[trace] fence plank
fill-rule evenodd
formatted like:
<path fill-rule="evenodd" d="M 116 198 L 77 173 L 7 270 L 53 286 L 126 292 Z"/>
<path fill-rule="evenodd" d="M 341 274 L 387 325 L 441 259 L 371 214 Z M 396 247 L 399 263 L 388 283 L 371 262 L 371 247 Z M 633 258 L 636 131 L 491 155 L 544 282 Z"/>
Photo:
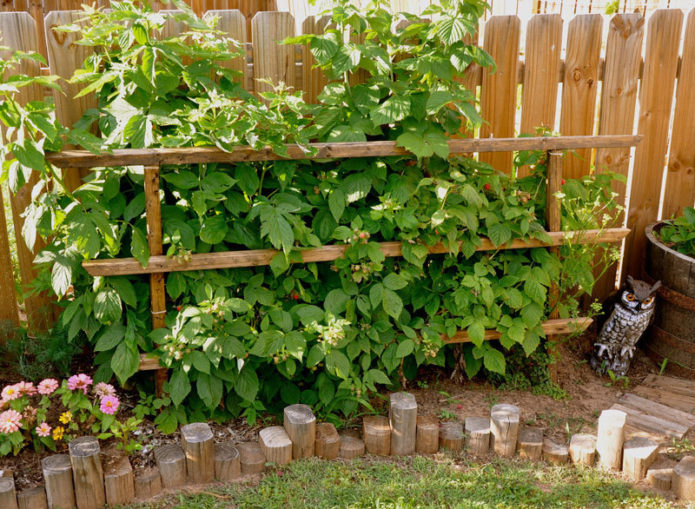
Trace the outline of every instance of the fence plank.
<path fill-rule="evenodd" d="M 22 232 L 24 221 L 22 215 L 27 206 L 31 203 L 31 190 L 38 181 L 39 177 L 37 172 L 33 172 L 27 184 L 18 190 L 16 194 L 10 194 L 10 201 L 16 241 L 16 249 L 21 279 L 25 295 L 24 304 L 29 333 L 34 333 L 45 330 L 53 324 L 53 314 L 52 299 L 46 294 L 27 296 L 31 282 L 38 276 L 33 265 L 34 256 L 45 246 L 40 239 L 37 239 L 34 251 L 29 250 L 23 237 Z M 11 13 L 0 13 L 0 32 L 3 36 L 3 44 L 15 49 L 26 51 L 38 51 L 38 44 L 36 21 L 26 12 L 13 12 Z M 41 87 L 36 86 L 22 87 L 16 97 L 21 104 L 25 104 L 31 101 L 43 99 Z M 18 72 L 25 74 L 35 76 L 40 74 L 40 64 L 32 60 L 25 60 Z"/>
<path fill-rule="evenodd" d="M 260 12 L 252 19 L 252 36 L 254 43 L 253 59 L 254 63 L 254 90 L 258 93 L 271 91 L 273 87 L 257 80 L 262 79 L 270 79 L 275 84 L 282 82 L 292 87 L 296 86 L 295 73 L 295 53 L 294 46 L 278 44 L 286 38 L 294 36 L 294 19 L 291 14 L 284 12 Z"/>
<path fill-rule="evenodd" d="M 10 253 L 10 248 L 4 209 L 4 201 L 0 192 L 0 344 L 4 343 L 7 337 L 11 335 L 13 328 L 19 325 L 19 320 L 17 300 L 13 270 L 13 265 Z"/>
<path fill-rule="evenodd" d="M 86 85 L 74 84 L 68 82 L 76 69 L 81 68 L 86 57 L 91 53 L 91 49 L 85 46 L 74 44 L 80 39 L 80 34 L 57 32 L 53 28 L 70 23 L 76 23 L 83 15 L 82 11 L 51 11 L 45 18 L 45 34 L 50 72 L 64 78 L 59 81 L 63 91 L 54 91 L 53 95 L 56 108 L 57 119 L 65 126 L 70 127 L 79 120 L 87 109 L 96 107 L 95 96 L 91 94 L 75 99 L 75 95 Z M 70 189 L 74 189 L 81 184 L 81 177 L 87 173 L 66 168 L 64 175 L 65 182 Z"/>
<path fill-rule="evenodd" d="M 678 84 L 676 100 L 677 107 L 674 112 L 674 119 L 672 131 L 662 218 L 669 218 L 682 213 L 683 207 L 692 206 L 695 201 L 695 130 L 692 123 L 695 118 L 695 9 L 688 14 L 683 47 L 683 53 Z"/>
<path fill-rule="evenodd" d="M 600 110 L 599 134 L 631 133 L 633 129 L 635 108 L 638 88 L 642 46 L 644 18 L 639 13 L 615 15 L 611 20 L 608 31 Z M 627 176 L 629 164 L 630 148 L 597 149 L 595 166 L 598 171 L 609 171 Z M 617 267 L 613 266 L 597 281 L 594 290 L 594 296 L 600 299 L 604 298 L 614 291 L 616 271 Z M 625 195 L 625 184 L 616 181 L 613 188 L 618 194 L 618 203 L 624 203 Z"/>
<path fill-rule="evenodd" d="M 303 76 L 304 101 L 313 105 L 318 102 L 317 97 L 328 82 L 324 72 L 318 68 L 314 68 L 316 61 L 311 53 L 308 43 L 302 47 L 302 58 L 303 64 L 302 68 Z M 317 18 L 314 16 L 309 16 L 304 19 L 302 26 L 302 34 L 322 34 L 328 22 L 328 18 Z"/>
<path fill-rule="evenodd" d="M 560 131 L 563 135 L 589 135 L 593 133 L 594 127 L 596 98 L 598 85 L 598 74 L 602 35 L 603 17 L 598 14 L 578 15 L 569 22 L 563 86 Z M 580 149 L 563 161 L 563 174 L 567 178 L 577 178 L 589 173 L 591 158 L 591 149 Z"/>
<path fill-rule="evenodd" d="M 214 17 L 218 18 L 217 28 L 240 43 L 245 55 L 231 60 L 224 64 L 229 68 L 238 71 L 242 73 L 238 81 L 245 87 L 246 83 L 247 68 L 245 58 L 247 35 L 245 19 L 240 10 L 211 10 L 205 13 L 205 18 Z"/>
<path fill-rule="evenodd" d="M 276 10 L 276 5 L 275 0 L 200 0 L 201 4 L 201 11 L 204 12 L 211 10 L 240 10 L 246 21 L 246 33 L 252 35 L 252 19 L 258 12 L 265 11 L 271 11 Z"/>
<path fill-rule="evenodd" d="M 482 125 L 480 138 L 495 137 L 495 138 L 514 136 L 514 124 L 517 88 L 516 84 L 520 31 L 520 19 L 515 16 L 492 16 L 485 25 L 484 42 L 484 48 L 492 57 L 497 65 L 497 70 L 494 74 L 484 69 L 483 74 L 481 94 L 481 109 L 482 117 L 489 123 Z M 494 154 L 480 154 L 480 160 L 490 164 L 500 171 L 511 172 L 512 153 L 496 153 Z"/>
<path fill-rule="evenodd" d="M 645 229 L 647 225 L 657 219 L 666 151 L 668 144 L 668 132 L 678 60 L 683 13 L 680 9 L 660 9 L 653 13 L 649 22 L 644 69 L 640 94 L 640 107 L 638 133 L 645 133 L 645 141 L 636 148 L 627 225 L 633 230 L 626 240 L 622 275 L 630 274 L 639 278 L 641 274 L 646 242 Z"/>
<path fill-rule="evenodd" d="M 557 78 L 560 65 L 560 55 L 562 43 L 562 17 L 558 14 L 543 14 L 533 16 L 528 23 L 525 53 L 525 66 L 522 99 L 521 125 L 520 134 L 535 134 L 537 128 L 542 126 L 554 129 L 558 84 Z"/>

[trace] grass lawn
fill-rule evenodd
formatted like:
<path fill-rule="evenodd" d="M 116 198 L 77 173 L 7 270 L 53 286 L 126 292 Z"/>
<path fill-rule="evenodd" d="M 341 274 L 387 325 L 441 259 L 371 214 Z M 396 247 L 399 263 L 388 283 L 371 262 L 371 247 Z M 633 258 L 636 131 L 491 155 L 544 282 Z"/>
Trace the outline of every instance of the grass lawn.
<path fill-rule="evenodd" d="M 613 475 L 576 467 L 554 467 L 541 463 L 496 459 L 492 463 L 482 464 L 451 456 L 439 455 L 435 457 L 414 456 L 398 460 L 365 458 L 348 462 L 336 461 L 331 462 L 314 459 L 297 461 L 267 475 L 258 483 L 243 483 L 215 486 L 195 494 L 171 496 L 149 505 L 132 506 L 159 508 L 165 507 L 218 509 L 231 507 L 286 508 L 376 507 L 381 508 L 452 507 L 532 508 L 538 507 L 645 508 L 664 508 L 677 506 L 651 493 L 640 492 Z"/>

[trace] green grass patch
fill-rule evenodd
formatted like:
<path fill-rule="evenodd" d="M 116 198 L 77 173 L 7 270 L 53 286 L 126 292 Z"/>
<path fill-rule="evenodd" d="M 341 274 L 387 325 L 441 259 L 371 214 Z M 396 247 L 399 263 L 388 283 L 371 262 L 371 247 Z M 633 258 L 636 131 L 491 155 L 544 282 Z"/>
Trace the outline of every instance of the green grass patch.
<path fill-rule="evenodd" d="M 540 463 L 498 459 L 488 464 L 475 463 L 466 458 L 439 455 L 435 457 L 418 456 L 399 459 L 376 460 L 368 458 L 346 462 L 339 461 L 329 462 L 316 459 L 300 460 L 268 474 L 258 484 L 240 483 L 213 487 L 201 493 L 170 497 L 144 507 L 202 508 L 211 509 L 238 507 L 279 508 L 309 507 L 313 509 L 340 507 L 418 508 L 423 507 L 565 508 L 570 507 L 614 508 L 658 508 L 675 507 L 672 503 L 652 494 L 638 491 L 615 476 L 592 469 L 572 467 L 555 467 Z"/>

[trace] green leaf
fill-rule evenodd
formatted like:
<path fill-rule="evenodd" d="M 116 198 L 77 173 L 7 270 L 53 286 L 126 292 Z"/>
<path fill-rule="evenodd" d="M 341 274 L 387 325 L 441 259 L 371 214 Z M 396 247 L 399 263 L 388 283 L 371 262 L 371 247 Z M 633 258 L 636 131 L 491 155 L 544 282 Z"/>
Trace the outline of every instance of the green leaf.
<path fill-rule="evenodd" d="M 527 279 L 524 283 L 524 291 L 531 299 L 543 307 L 546 299 L 546 288 L 542 286 L 539 282 L 533 279 Z"/>
<path fill-rule="evenodd" d="M 149 248 L 146 237 L 140 229 L 133 226 L 132 231 L 131 254 L 136 258 L 143 268 L 147 267 L 150 254 Z"/>
<path fill-rule="evenodd" d="M 387 375 L 381 371 L 377 369 L 369 369 L 368 373 L 374 383 L 378 383 L 386 385 L 390 385 L 391 381 Z"/>
<path fill-rule="evenodd" d="M 124 212 L 124 220 L 127 222 L 131 221 L 132 219 L 140 216 L 145 210 L 145 193 L 141 192 L 136 195 L 128 204 Z"/>
<path fill-rule="evenodd" d="M 259 382 L 258 377 L 254 369 L 247 364 L 246 364 L 240 372 L 234 387 L 236 394 L 246 401 L 254 401 L 258 392 L 259 386 Z"/>
<path fill-rule="evenodd" d="M 346 304 L 350 297 L 341 289 L 334 289 L 327 294 L 324 302 L 324 306 L 326 310 L 337 316 L 344 312 L 346 308 Z"/>
<path fill-rule="evenodd" d="M 198 376 L 196 384 L 197 388 L 197 392 L 204 404 L 211 409 L 215 408 L 220 405 L 223 393 L 223 388 L 222 381 L 220 378 L 206 374 L 202 374 Z"/>
<path fill-rule="evenodd" d="M 322 349 L 317 345 L 314 345 L 310 350 L 306 362 L 307 367 L 311 367 L 315 366 L 324 359 L 324 353 Z"/>
<path fill-rule="evenodd" d="M 535 303 L 530 303 L 524 307 L 521 311 L 521 316 L 524 322 L 527 327 L 532 328 L 539 324 L 543 318 L 544 314 L 543 310 L 541 306 Z"/>
<path fill-rule="evenodd" d="M 507 224 L 503 223 L 498 223 L 493 225 L 488 228 L 488 234 L 490 239 L 495 246 L 500 246 L 507 243 L 511 238 L 512 233 L 510 228 Z"/>
<path fill-rule="evenodd" d="M 479 347 L 483 344 L 485 333 L 485 329 L 483 323 L 479 321 L 474 321 L 467 329 L 468 334 L 471 340 L 475 345 Z"/>
<path fill-rule="evenodd" d="M 138 371 L 139 365 L 139 357 L 137 349 L 135 347 L 131 347 L 127 342 L 121 342 L 116 349 L 111 359 L 111 368 L 121 384 L 122 385 L 133 375 Z"/>
<path fill-rule="evenodd" d="M 51 272 L 51 285 L 56 295 L 63 296 L 67 291 L 71 284 L 72 276 L 72 266 L 66 258 L 62 256 L 56 256 Z"/>
<path fill-rule="evenodd" d="M 37 145 L 35 142 L 27 138 L 21 146 L 17 144 L 13 145 L 13 154 L 22 165 L 38 171 L 43 171 L 45 164 L 45 160 L 43 152 Z"/>
<path fill-rule="evenodd" d="M 397 137 L 397 146 L 402 147 L 416 155 L 419 159 L 432 156 L 434 152 L 433 148 L 426 143 L 422 134 L 408 131 L 406 131 Z"/>
<path fill-rule="evenodd" d="M 409 114 L 411 103 L 409 97 L 394 95 L 370 111 L 370 116 L 375 125 L 389 124 L 400 121 Z"/>
<path fill-rule="evenodd" d="M 402 312 L 403 308 L 403 303 L 400 297 L 393 291 L 389 289 L 384 289 L 383 296 L 383 302 L 382 302 L 384 310 L 392 317 L 397 320 L 400 316 Z"/>
<path fill-rule="evenodd" d="M 393 290 L 399 290 L 405 288 L 408 284 L 406 280 L 401 276 L 395 273 L 390 273 L 384 278 L 383 283 L 386 288 Z"/>
<path fill-rule="evenodd" d="M 332 215 L 336 222 L 339 222 L 344 212 L 346 204 L 346 197 L 344 192 L 340 189 L 334 189 L 330 194 L 328 200 L 329 208 Z"/>
<path fill-rule="evenodd" d="M 384 288 L 381 283 L 377 283 L 371 287 L 370 292 L 370 301 L 374 309 L 382 302 L 383 298 Z"/>
<path fill-rule="evenodd" d="M 176 299 L 186 290 L 186 286 L 185 277 L 181 273 L 177 272 L 172 272 L 167 275 L 166 286 L 167 293 L 172 299 Z"/>
<path fill-rule="evenodd" d="M 122 311 L 122 306 L 121 299 L 116 290 L 112 288 L 107 288 L 98 292 L 94 301 L 94 315 L 100 322 L 105 323 L 112 322 L 120 318 Z"/>
<path fill-rule="evenodd" d="M 194 350 L 190 355 L 190 360 L 193 367 L 197 370 L 206 374 L 210 374 L 210 362 L 208 358 L 202 351 L 198 350 Z"/>
<path fill-rule="evenodd" d="M 212 245 L 217 244 L 223 241 L 228 231 L 228 227 L 226 221 L 225 215 L 216 215 L 212 217 L 207 217 L 203 219 L 203 223 L 200 232 L 200 238 L 205 242 Z"/>
<path fill-rule="evenodd" d="M 123 302 L 127 305 L 133 308 L 137 307 L 137 297 L 132 283 L 126 277 L 121 277 L 117 278 L 109 278 L 107 283 L 115 289 Z"/>
<path fill-rule="evenodd" d="M 434 114 L 438 112 L 443 106 L 449 103 L 454 100 L 454 96 L 451 92 L 444 90 L 439 91 L 435 91 L 431 93 L 427 101 L 426 109 L 428 114 Z"/>
<path fill-rule="evenodd" d="M 345 354 L 338 350 L 332 350 L 326 357 L 326 368 L 340 378 L 347 379 L 350 371 L 350 362 Z"/>
<path fill-rule="evenodd" d="M 505 374 L 505 359 L 503 353 L 498 350 L 490 346 L 485 349 L 483 357 L 484 365 L 487 370 L 496 373 L 501 374 Z"/>
<path fill-rule="evenodd" d="M 266 207 L 261 214 L 261 235 L 268 238 L 275 249 L 282 250 L 286 252 L 290 251 L 294 243 L 294 234 L 290 225 L 277 209 L 273 207 Z"/>
<path fill-rule="evenodd" d="M 396 357 L 401 358 L 405 357 L 413 352 L 415 346 L 413 340 L 407 339 L 398 344 L 398 347 L 396 353 Z"/>
<path fill-rule="evenodd" d="M 168 392 L 174 405 L 179 406 L 190 392 L 191 388 L 190 382 L 187 374 L 181 369 L 175 369 L 168 383 Z"/>
<path fill-rule="evenodd" d="M 98 352 L 111 350 L 115 347 L 124 339 L 126 330 L 125 326 L 120 323 L 113 323 L 112 325 L 108 326 L 98 339 L 93 349 Z"/>

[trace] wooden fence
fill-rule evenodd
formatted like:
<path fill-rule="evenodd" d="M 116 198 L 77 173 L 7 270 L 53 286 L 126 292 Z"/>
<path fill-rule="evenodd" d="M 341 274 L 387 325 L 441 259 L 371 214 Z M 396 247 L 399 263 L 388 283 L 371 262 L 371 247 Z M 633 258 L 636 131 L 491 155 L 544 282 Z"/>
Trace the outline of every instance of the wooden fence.
<path fill-rule="evenodd" d="M 615 188 L 627 204 L 625 222 L 632 231 L 625 243 L 624 274 L 640 275 L 645 240 L 644 227 L 659 217 L 662 207 L 664 218 L 695 202 L 695 131 L 690 124 L 695 116 L 695 9 L 686 15 L 679 9 L 657 10 L 645 19 L 641 13 L 621 13 L 609 18 L 598 14 L 578 15 L 566 21 L 556 14 L 533 15 L 523 27 L 518 16 L 491 16 L 480 28 L 480 44 L 493 56 L 499 69 L 493 74 L 474 67 L 467 71 L 466 82 L 479 91 L 481 115 L 489 122 L 476 134 L 482 137 L 508 138 L 520 133 L 533 133 L 541 124 L 564 135 L 642 134 L 645 138 L 632 155 L 630 147 L 582 149 L 565 161 L 564 174 L 571 178 L 588 173 L 594 161 L 597 167 L 629 176 L 627 185 Z M 304 64 L 312 59 L 306 49 L 278 46 L 275 42 L 300 31 L 308 32 L 318 29 L 304 2 L 288 0 L 285 12 L 257 12 L 250 21 L 238 10 L 213 11 L 220 19 L 220 27 L 248 45 L 249 59 L 235 63 L 245 74 L 245 87 L 257 91 L 261 86 L 254 78 L 281 80 L 305 91 L 306 100 L 313 101 L 325 81 L 318 70 Z M 68 78 L 85 56 L 85 49 L 75 45 L 74 35 L 54 33 L 52 27 L 77 19 L 75 12 L 50 12 L 44 20 L 49 72 Z M 40 47 L 39 27 L 28 13 L 0 13 L 0 30 L 6 46 L 36 50 Z M 71 125 L 92 102 L 90 97 L 73 100 L 77 87 L 62 82 L 66 95 L 56 94 L 57 115 L 64 124 Z M 0 224 L 0 320 L 18 321 L 11 304 L 11 272 L 3 262 L 5 238 Z M 481 153 L 480 158 L 507 172 L 511 166 L 512 152 Z M 24 285 L 32 280 L 31 253 L 18 241 L 19 261 Z M 30 321 L 50 304 L 45 298 L 23 303 Z M 12 199 L 16 231 L 21 231 L 19 213 L 29 197 L 21 193 Z M 598 284 L 597 295 L 604 296 L 615 286 L 615 269 Z M 27 90 L 24 99 L 35 98 L 37 91 Z"/>

